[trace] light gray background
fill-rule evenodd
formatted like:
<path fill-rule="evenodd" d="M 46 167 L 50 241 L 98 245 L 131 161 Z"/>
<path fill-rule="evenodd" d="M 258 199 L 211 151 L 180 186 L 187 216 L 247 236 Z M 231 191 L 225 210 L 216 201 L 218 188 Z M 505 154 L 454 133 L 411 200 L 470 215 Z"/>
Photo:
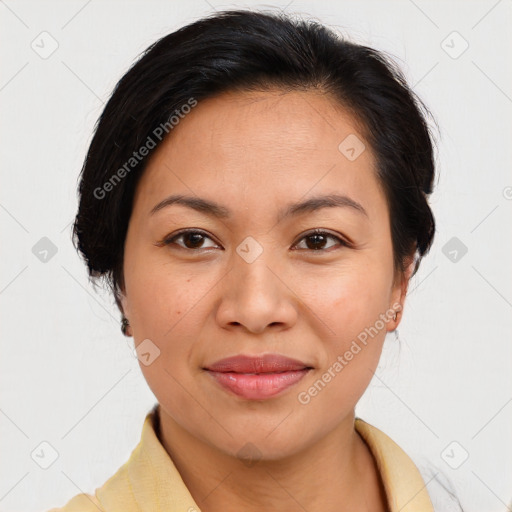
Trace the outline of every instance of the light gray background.
<path fill-rule="evenodd" d="M 124 463 L 139 440 L 144 417 L 155 401 L 143 378 L 130 344 L 120 333 L 118 313 L 109 294 L 94 291 L 87 281 L 85 268 L 70 242 L 71 222 L 76 212 L 76 181 L 96 121 L 117 80 L 123 75 L 138 54 L 156 39 L 216 9 L 251 6 L 269 8 L 270 4 L 242 3 L 220 4 L 213 1 L 32 1 L 0 0 L 1 37 L 0 41 L 1 167 L 0 211 L 1 237 L 0 305 L 1 309 L 0 510 L 42 511 L 63 504 L 78 492 L 93 492 Z M 377 375 L 358 407 L 357 414 L 387 433 L 419 463 L 429 462 L 452 481 L 467 511 L 504 511 L 512 501 L 512 397 L 511 318 L 512 298 L 511 231 L 512 194 L 511 155 L 512 71 L 510 22 L 512 1 L 391 1 L 299 2 L 271 4 L 292 13 L 307 13 L 359 42 L 390 52 L 436 117 L 441 128 L 438 162 L 440 175 L 432 202 L 438 229 L 433 247 L 412 284 L 398 341 L 390 334 Z M 58 251 L 47 256 L 32 249 L 46 236 Z M 47 470 L 39 467 L 52 456 L 46 440 L 60 455 Z M 446 243 L 465 244 L 468 253 Z"/>

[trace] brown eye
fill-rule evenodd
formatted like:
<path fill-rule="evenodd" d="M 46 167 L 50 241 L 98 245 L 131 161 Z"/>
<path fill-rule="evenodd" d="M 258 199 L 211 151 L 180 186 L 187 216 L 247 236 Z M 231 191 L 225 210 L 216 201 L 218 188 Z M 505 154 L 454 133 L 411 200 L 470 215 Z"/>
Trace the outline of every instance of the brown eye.
<path fill-rule="evenodd" d="M 318 230 L 305 235 L 301 240 L 299 244 L 295 246 L 300 249 L 305 249 L 313 251 L 324 251 L 331 248 L 336 245 L 343 246 L 349 246 L 343 239 L 328 232 Z M 330 239 L 336 242 L 328 244 Z M 302 247 L 298 247 L 301 245 L 302 243 Z"/>
<path fill-rule="evenodd" d="M 318 234 L 314 234 L 307 237 L 305 237 L 307 247 L 310 249 L 315 250 L 323 249 L 329 237 L 327 237 L 323 235 Z"/>
<path fill-rule="evenodd" d="M 207 240 L 214 241 L 204 233 L 200 231 L 192 230 L 187 230 L 179 233 L 178 234 L 164 240 L 164 245 L 176 245 L 181 248 L 190 250 L 217 247 L 217 246 L 214 242 L 214 245 L 206 246 L 205 243 Z"/>
<path fill-rule="evenodd" d="M 199 248 L 203 245 L 205 237 L 202 234 L 198 233 L 192 232 L 185 234 L 181 235 L 185 246 L 190 249 Z"/>

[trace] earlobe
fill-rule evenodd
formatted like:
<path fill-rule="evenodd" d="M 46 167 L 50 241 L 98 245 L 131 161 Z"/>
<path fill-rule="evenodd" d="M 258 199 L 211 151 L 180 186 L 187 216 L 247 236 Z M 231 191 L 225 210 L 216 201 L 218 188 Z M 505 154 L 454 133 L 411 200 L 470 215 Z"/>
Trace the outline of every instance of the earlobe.
<path fill-rule="evenodd" d="M 131 337 L 133 336 L 129 322 L 127 318 L 123 316 L 122 320 L 121 321 L 121 330 L 124 336 Z"/>

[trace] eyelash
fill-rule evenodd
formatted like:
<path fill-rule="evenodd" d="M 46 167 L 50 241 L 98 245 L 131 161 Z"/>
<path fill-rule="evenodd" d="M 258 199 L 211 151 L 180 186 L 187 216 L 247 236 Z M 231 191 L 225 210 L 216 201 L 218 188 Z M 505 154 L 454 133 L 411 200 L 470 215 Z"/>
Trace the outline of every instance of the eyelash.
<path fill-rule="evenodd" d="M 352 247 L 352 244 L 340 237 L 328 231 L 317 228 L 304 234 L 294 246 L 299 244 L 302 240 L 315 235 L 321 235 L 336 240 L 341 247 Z M 191 234 L 199 234 L 213 241 L 213 240 L 205 231 L 194 229 L 185 229 L 176 233 L 171 237 L 167 237 L 157 244 L 160 246 L 167 246 L 173 244 L 179 238 L 184 235 Z M 331 247 L 327 249 L 298 249 L 301 250 L 307 250 L 313 253 L 326 253 Z M 204 248 L 199 247 L 195 249 L 184 247 L 178 245 L 178 248 L 188 251 L 197 252 Z"/>

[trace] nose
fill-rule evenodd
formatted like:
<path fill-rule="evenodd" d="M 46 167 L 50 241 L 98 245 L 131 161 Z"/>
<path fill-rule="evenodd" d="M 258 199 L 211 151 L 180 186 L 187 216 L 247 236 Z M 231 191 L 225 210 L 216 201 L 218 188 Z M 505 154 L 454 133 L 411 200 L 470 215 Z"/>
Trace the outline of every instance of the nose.
<path fill-rule="evenodd" d="M 282 271 L 278 270 L 276 265 L 267 265 L 266 259 L 261 256 L 250 264 L 235 254 L 232 270 L 223 278 L 220 289 L 221 297 L 216 314 L 219 325 L 226 329 L 242 329 L 255 334 L 261 333 L 268 328 L 283 330 L 290 328 L 296 323 L 298 314 L 298 298 L 293 292 L 293 283 L 287 284 L 287 278 Z"/>

